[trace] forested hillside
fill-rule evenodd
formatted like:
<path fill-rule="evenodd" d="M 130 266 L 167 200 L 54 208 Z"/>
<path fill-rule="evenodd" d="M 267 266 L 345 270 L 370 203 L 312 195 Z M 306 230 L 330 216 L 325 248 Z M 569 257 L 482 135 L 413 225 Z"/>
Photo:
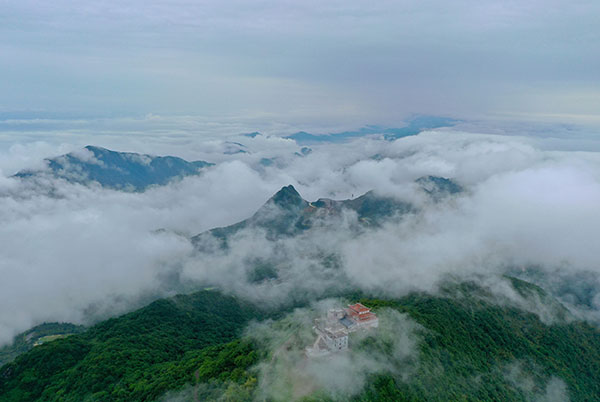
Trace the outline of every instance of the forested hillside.
<path fill-rule="evenodd" d="M 19 355 L 37 346 L 46 342 L 77 333 L 83 332 L 84 327 L 67 323 L 44 323 L 34 327 L 15 337 L 12 344 L 0 348 L 0 366 L 1 366 L 11 361 Z"/>
<path fill-rule="evenodd" d="M 227 396 L 235 400 L 250 400 L 259 395 L 260 377 L 255 364 L 270 361 L 270 353 L 250 338 L 243 337 L 243 328 L 252 320 L 263 320 L 267 314 L 238 300 L 215 291 L 204 291 L 157 301 L 135 312 L 100 323 L 85 332 L 36 347 L 0 369 L 0 399 L 8 401 L 155 401 L 168 391 L 187 390 L 188 395 L 209 399 Z M 376 309 L 390 308 L 406 314 L 419 325 L 418 354 L 409 375 L 401 377 L 395 374 L 392 358 L 388 371 L 369 375 L 365 390 L 352 397 L 358 401 L 395 400 L 531 400 L 543 394 L 555 383 L 563 385 L 557 389 L 574 401 L 587 401 L 600 399 L 600 332 L 594 327 L 579 321 L 544 324 L 537 315 L 484 300 L 473 283 L 462 287 L 473 292 L 459 297 L 448 292 L 442 295 L 414 294 L 398 299 L 360 298 L 361 302 Z M 386 346 L 367 339 L 354 346 L 369 353 Z M 313 396 L 318 399 L 331 399 L 332 395 L 316 390 Z"/>
<path fill-rule="evenodd" d="M 100 323 L 84 333 L 44 344 L 19 357 L 16 361 L 0 368 L 0 399 L 13 401 L 54 400 L 80 401 L 86 398 L 101 401 L 118 400 L 122 401 L 143 400 L 152 400 L 168 390 L 192 379 L 193 368 L 180 374 L 169 371 L 169 362 L 174 365 L 200 351 L 200 356 L 213 356 L 215 349 L 209 348 L 235 340 L 241 330 L 250 319 L 261 317 L 261 313 L 254 308 L 213 291 L 202 291 L 195 294 L 160 300 L 132 313 Z M 158 372 L 162 373 L 166 369 L 164 380 L 154 376 Z"/>

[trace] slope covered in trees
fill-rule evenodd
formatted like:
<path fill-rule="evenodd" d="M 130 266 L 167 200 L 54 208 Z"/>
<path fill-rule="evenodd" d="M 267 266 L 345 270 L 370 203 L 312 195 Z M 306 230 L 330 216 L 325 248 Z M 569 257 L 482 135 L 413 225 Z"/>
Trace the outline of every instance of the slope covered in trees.
<path fill-rule="evenodd" d="M 243 336 L 243 328 L 253 319 L 266 319 L 266 314 L 238 300 L 215 291 L 205 291 L 158 301 L 138 311 L 100 323 L 84 333 L 53 341 L 35 348 L 0 369 L 0 399 L 10 401 L 40 400 L 45 401 L 155 401 L 167 392 L 184 390 L 190 398 L 211 399 L 226 397 L 232 400 L 251 400 L 260 395 L 261 379 L 257 363 L 270 364 L 273 351 L 267 350 L 254 340 Z M 543 323 L 536 314 L 486 299 L 476 284 L 463 284 L 456 289 L 435 295 L 416 293 L 397 299 L 384 299 L 355 295 L 354 299 L 378 310 L 390 308 L 405 314 L 418 325 L 417 357 L 408 375 L 399 377 L 392 364 L 385 370 L 369 375 L 364 391 L 350 396 L 356 401 L 412 400 L 485 400 L 531 400 L 550 392 L 561 392 L 574 401 L 598 400 L 600 396 L 600 331 L 585 322 L 558 319 L 555 323 Z M 516 279 L 513 285 L 523 293 L 543 292 Z M 316 391 L 306 400 L 329 400 L 332 394 Z M 357 348 L 385 348 L 385 344 L 370 342 L 368 337 Z"/>
<path fill-rule="evenodd" d="M 32 328 L 16 336 L 11 344 L 0 348 L 0 366 L 1 366 L 13 360 L 19 355 L 31 349 L 35 346 L 58 337 L 62 337 L 77 333 L 83 332 L 84 327 L 68 323 L 43 323 Z"/>
<path fill-rule="evenodd" d="M 254 308 L 214 291 L 203 291 L 194 294 L 159 300 L 135 312 L 99 323 L 84 333 L 53 341 L 36 347 L 0 369 L 0 399 L 15 401 L 42 400 L 59 400 L 80 401 L 85 399 L 106 401 L 113 400 L 129 401 L 136 400 L 151 400 L 179 383 L 177 379 L 170 376 L 168 382 L 154 382 L 148 387 L 148 379 L 154 371 L 168 368 L 165 364 L 171 362 L 180 362 L 188 352 L 206 350 L 210 357 L 210 347 L 230 342 L 240 335 L 240 331 L 251 318 L 261 318 L 261 313 Z M 190 379 L 191 373 L 185 379 Z"/>

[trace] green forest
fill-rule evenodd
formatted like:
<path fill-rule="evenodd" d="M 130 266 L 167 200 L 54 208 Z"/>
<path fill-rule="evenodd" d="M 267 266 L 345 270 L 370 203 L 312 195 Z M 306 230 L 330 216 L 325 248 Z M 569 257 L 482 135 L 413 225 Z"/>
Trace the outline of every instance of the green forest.
<path fill-rule="evenodd" d="M 0 368 L 0 401 L 154 401 L 171 392 L 186 390 L 191 399 L 250 400 L 259 399 L 260 376 L 256 366 L 270 362 L 270 352 L 250 337 L 244 336 L 244 330 L 251 321 L 275 322 L 292 309 L 264 312 L 249 303 L 213 290 L 208 290 L 156 301 L 137 311 L 99 323 L 82 332 L 37 346 Z M 448 401 L 534 400 L 555 378 L 565 385 L 565 392 L 572 401 L 600 400 L 600 331 L 585 322 L 564 320 L 546 325 L 534 314 L 485 299 L 474 284 L 461 285 L 461 293 L 445 292 L 435 295 L 416 293 L 397 299 L 385 299 L 356 295 L 355 299 L 377 311 L 391 308 L 406 315 L 418 325 L 418 354 L 409 376 L 399 377 L 390 366 L 389 371 L 370 374 L 363 391 L 347 397 L 357 401 L 421 400 Z M 337 397 L 317 391 L 304 400 L 328 400 Z M 507 373 L 511 368 L 529 381 L 524 387 Z M 530 290 L 535 289 L 518 280 L 514 286 Z M 355 347 L 370 350 L 368 338 Z"/>

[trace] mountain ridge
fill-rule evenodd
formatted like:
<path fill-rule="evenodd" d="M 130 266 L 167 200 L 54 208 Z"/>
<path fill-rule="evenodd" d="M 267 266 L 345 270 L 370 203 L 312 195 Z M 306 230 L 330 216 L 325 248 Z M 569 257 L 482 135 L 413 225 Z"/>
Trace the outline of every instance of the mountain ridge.
<path fill-rule="evenodd" d="M 374 125 L 368 125 L 357 130 L 353 130 L 334 133 L 320 134 L 315 134 L 304 131 L 300 131 L 284 137 L 285 138 L 293 139 L 298 145 L 306 145 L 322 143 L 342 143 L 354 139 L 374 135 L 381 135 L 385 140 L 390 141 L 409 136 L 416 135 L 423 131 L 433 129 L 453 126 L 461 121 L 451 118 L 436 116 L 427 116 L 416 116 L 408 120 L 406 126 L 397 128 Z"/>
<path fill-rule="evenodd" d="M 268 239 L 273 239 L 279 236 L 293 236 L 301 233 L 324 221 L 328 218 L 339 218 L 344 210 L 354 211 L 357 215 L 358 221 L 362 226 L 379 226 L 388 219 L 410 213 L 415 212 L 416 208 L 410 203 L 388 196 L 378 195 L 373 191 L 369 191 L 356 198 L 341 200 L 335 200 L 327 198 L 320 198 L 313 202 L 306 201 L 291 184 L 283 187 L 271 197 L 250 217 L 234 224 L 224 227 L 214 228 L 191 237 L 193 245 L 199 246 L 204 240 L 216 238 L 222 248 L 227 246 L 227 238 L 243 229 L 250 228 L 266 230 Z M 432 200 L 436 202 L 447 196 L 452 196 L 463 191 L 462 187 L 450 179 L 433 176 L 425 176 L 415 181 Z"/>
<path fill-rule="evenodd" d="M 215 165 L 205 161 L 194 161 L 190 162 L 178 157 L 170 156 L 158 156 L 128 152 L 119 152 L 96 146 L 89 145 L 81 149 L 57 157 L 45 159 L 46 169 L 40 170 L 23 170 L 13 176 L 21 179 L 31 179 L 48 174 L 71 182 L 87 185 L 96 183 L 106 188 L 128 191 L 143 191 L 154 185 L 164 185 L 174 180 L 188 176 L 200 174 L 202 169 Z"/>
<path fill-rule="evenodd" d="M 216 238 L 222 247 L 227 247 L 227 238 L 243 229 L 252 228 L 265 230 L 268 239 L 274 239 L 281 236 L 293 236 L 301 233 L 323 222 L 327 218 L 333 218 L 340 217 L 343 209 L 354 210 L 358 215 L 358 219 L 364 225 L 379 225 L 383 220 L 396 215 L 400 215 L 411 212 L 414 207 L 408 203 L 386 196 L 377 196 L 374 192 L 370 191 L 354 199 L 342 200 L 334 200 L 321 198 L 314 202 L 306 201 L 297 191 L 292 184 L 283 187 L 264 203 L 251 217 L 229 226 L 216 228 L 198 234 L 192 237 L 192 243 L 197 246 L 204 240 Z"/>

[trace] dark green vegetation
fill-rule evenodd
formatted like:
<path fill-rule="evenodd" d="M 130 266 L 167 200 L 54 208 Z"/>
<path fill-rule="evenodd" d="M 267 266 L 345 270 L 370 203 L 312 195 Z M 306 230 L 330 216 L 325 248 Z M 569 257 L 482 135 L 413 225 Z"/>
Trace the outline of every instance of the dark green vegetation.
<path fill-rule="evenodd" d="M 225 345 L 237 338 L 249 320 L 262 317 L 261 313 L 231 297 L 227 297 L 213 291 L 203 291 L 194 294 L 159 300 L 141 309 L 118 318 L 108 320 L 90 328 L 84 333 L 53 341 L 36 347 L 0 369 L 0 400 L 17 401 L 51 400 L 80 401 L 86 398 L 95 401 L 134 401 L 153 400 L 168 390 L 191 381 L 196 370 L 206 364 L 206 369 L 199 372 L 201 380 L 218 377 L 222 371 L 227 371 L 232 378 L 240 378 L 234 371 L 236 365 L 247 367 L 254 357 L 242 358 L 221 367 L 218 362 L 212 365 L 211 360 L 227 359 L 228 348 L 245 348 L 236 343 Z"/>
<path fill-rule="evenodd" d="M 83 332 L 85 327 L 67 323 L 44 323 L 34 327 L 20 334 L 15 337 L 12 344 L 0 348 L 0 366 L 1 366 L 13 360 L 19 355 L 33 348 L 38 343 L 43 342 L 43 338 L 55 335 L 69 335 Z"/>
<path fill-rule="evenodd" d="M 420 360 L 417 371 L 410 380 L 403 382 L 385 375 L 374 378 L 365 393 L 358 400 L 435 400 L 493 401 L 498 400 L 528 400 L 529 395 L 509 380 L 505 374 L 506 367 L 518 361 L 523 363 L 525 372 L 539 380 L 536 386 L 541 389 L 550 376 L 558 377 L 566 383 L 569 396 L 573 401 L 600 400 L 600 331 L 584 322 L 577 322 L 548 325 L 543 324 L 536 315 L 513 308 L 498 306 L 477 298 L 466 297 L 461 299 L 433 297 L 421 293 L 393 301 L 366 299 L 362 301 L 367 305 L 377 307 L 387 306 L 406 313 L 426 329 L 421 335 Z"/>
<path fill-rule="evenodd" d="M 36 347 L 0 369 L 0 400 L 13 401 L 44 400 L 51 401 L 153 401 L 169 390 L 188 390 L 191 399 L 195 394 L 201 400 L 226 395 L 233 400 L 250 400 L 256 393 L 258 384 L 255 363 L 271 359 L 268 353 L 239 336 L 248 320 L 265 318 L 265 314 L 234 299 L 212 290 L 158 301 L 138 311 L 100 323 L 86 332 Z M 417 362 L 407 378 L 401 378 L 392 370 L 371 376 L 363 393 L 353 397 L 358 401 L 421 400 L 444 401 L 452 400 L 467 401 L 526 400 L 542 393 L 551 378 L 561 378 L 572 401 L 600 400 L 600 331 L 584 322 L 545 324 L 534 314 L 490 302 L 482 289 L 472 282 L 445 289 L 439 296 L 418 293 L 394 300 L 362 298 L 363 303 L 376 309 L 386 307 L 405 313 L 420 325 Z M 517 361 L 522 369 L 516 380 L 533 379 L 532 387 L 519 386 L 506 372 Z M 523 295 L 544 293 L 541 289 L 512 278 L 514 288 Z"/>
<path fill-rule="evenodd" d="M 213 164 L 202 161 L 189 162 L 177 157 L 168 156 L 162 157 L 132 153 L 118 152 L 95 146 L 86 146 L 81 152 L 68 154 L 58 157 L 45 160 L 52 175 L 72 182 L 86 184 L 90 182 L 96 182 L 104 187 L 122 190 L 142 191 L 153 185 L 163 185 L 174 179 L 186 176 L 199 174 L 200 170 Z M 16 173 L 15 177 L 26 178 L 34 177 L 43 173 L 38 171 L 25 171 Z"/>

